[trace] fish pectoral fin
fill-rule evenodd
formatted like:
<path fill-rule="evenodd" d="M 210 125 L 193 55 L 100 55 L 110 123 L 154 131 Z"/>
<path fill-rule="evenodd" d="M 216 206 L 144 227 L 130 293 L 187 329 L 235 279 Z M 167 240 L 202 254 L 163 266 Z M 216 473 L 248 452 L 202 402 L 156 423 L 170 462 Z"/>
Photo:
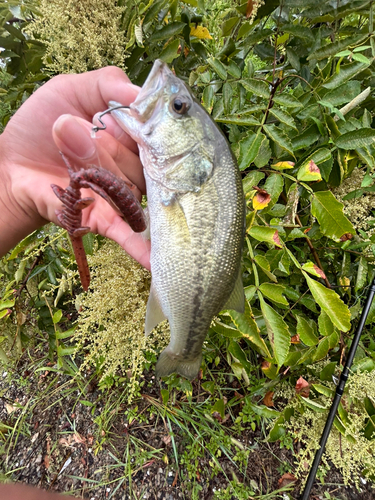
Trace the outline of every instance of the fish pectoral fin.
<path fill-rule="evenodd" d="M 151 283 L 151 288 L 149 298 L 147 303 L 145 323 L 145 334 L 146 336 L 161 322 L 167 319 L 165 315 L 162 310 L 156 291 Z"/>
<path fill-rule="evenodd" d="M 240 313 L 244 313 L 245 299 L 242 278 L 242 272 L 240 267 L 237 279 L 233 290 L 223 309 L 231 309 L 236 311 Z"/>

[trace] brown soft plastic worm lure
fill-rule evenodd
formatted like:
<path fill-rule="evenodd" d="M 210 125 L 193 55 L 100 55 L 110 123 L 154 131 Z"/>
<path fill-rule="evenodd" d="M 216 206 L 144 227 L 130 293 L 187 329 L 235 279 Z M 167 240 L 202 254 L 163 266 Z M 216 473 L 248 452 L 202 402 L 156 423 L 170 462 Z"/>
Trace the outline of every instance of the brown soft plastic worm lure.
<path fill-rule="evenodd" d="M 92 197 L 81 198 L 80 188 L 89 188 L 106 200 L 129 225 L 134 232 L 143 232 L 147 226 L 143 210 L 140 203 L 130 189 L 133 185 L 116 176 L 107 170 L 96 166 L 85 169 L 74 171 L 67 157 L 62 154 L 63 159 L 68 169 L 70 180 L 69 186 L 65 189 L 53 184 L 51 186 L 55 194 L 63 204 L 63 209 L 56 212 L 60 225 L 67 230 L 71 240 L 83 288 L 87 292 L 90 282 L 90 274 L 83 244 L 82 237 L 90 231 L 90 227 L 82 227 L 82 210 L 95 201 Z"/>

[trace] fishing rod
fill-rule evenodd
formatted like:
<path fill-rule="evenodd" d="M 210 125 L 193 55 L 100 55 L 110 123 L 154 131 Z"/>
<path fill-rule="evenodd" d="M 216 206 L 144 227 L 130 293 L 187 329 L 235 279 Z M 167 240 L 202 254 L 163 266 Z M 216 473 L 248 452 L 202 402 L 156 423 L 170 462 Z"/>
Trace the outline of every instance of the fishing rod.
<path fill-rule="evenodd" d="M 301 500 L 308 500 L 316 475 L 325 447 L 328 438 L 332 427 L 339 404 L 344 391 L 345 385 L 349 375 L 349 371 L 353 362 L 354 358 L 360 339 L 375 293 L 375 275 L 374 277 L 368 291 L 367 299 L 361 315 L 359 323 L 356 331 L 343 369 L 337 386 L 334 398 L 321 438 L 318 449 L 315 456 L 305 487 Z"/>

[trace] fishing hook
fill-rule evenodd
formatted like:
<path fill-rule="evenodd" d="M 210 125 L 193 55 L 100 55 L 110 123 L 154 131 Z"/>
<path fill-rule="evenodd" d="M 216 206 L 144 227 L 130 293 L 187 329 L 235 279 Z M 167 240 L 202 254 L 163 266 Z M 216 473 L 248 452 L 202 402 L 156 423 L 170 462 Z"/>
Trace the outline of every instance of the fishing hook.
<path fill-rule="evenodd" d="M 107 114 L 117 109 L 130 108 L 129 106 L 121 105 L 110 108 L 99 114 L 98 120 L 101 125 L 102 126 L 93 126 L 92 128 L 92 132 L 95 133 L 99 131 L 100 130 L 105 130 L 106 128 L 106 124 L 102 121 L 102 117 Z"/>

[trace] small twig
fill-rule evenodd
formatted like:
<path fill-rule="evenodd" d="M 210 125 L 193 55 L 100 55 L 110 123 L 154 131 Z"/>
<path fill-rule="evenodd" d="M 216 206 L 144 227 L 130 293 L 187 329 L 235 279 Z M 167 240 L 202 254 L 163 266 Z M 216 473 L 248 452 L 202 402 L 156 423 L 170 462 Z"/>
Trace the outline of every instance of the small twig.
<path fill-rule="evenodd" d="M 19 298 L 23 290 L 26 286 L 29 278 L 32 272 L 39 262 L 43 254 L 43 253 L 41 250 L 40 252 L 35 259 L 30 268 L 20 287 L 16 293 L 15 296 L 16 299 Z"/>
<path fill-rule="evenodd" d="M 367 99 L 371 91 L 371 87 L 368 87 L 351 101 L 339 110 L 344 116 Z M 341 118 L 335 114 L 334 121 L 337 121 Z"/>

